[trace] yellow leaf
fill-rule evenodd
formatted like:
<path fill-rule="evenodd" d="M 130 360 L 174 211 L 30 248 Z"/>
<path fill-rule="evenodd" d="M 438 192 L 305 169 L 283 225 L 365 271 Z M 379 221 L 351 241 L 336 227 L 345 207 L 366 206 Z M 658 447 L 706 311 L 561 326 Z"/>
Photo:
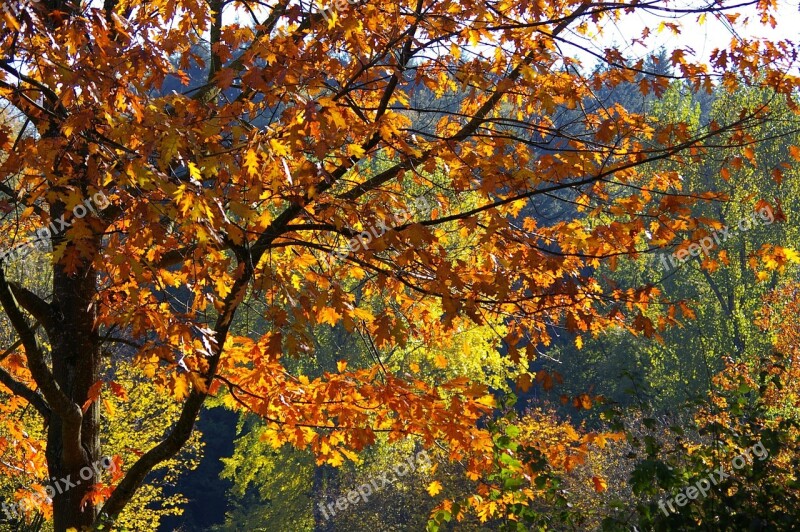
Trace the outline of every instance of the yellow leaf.
<path fill-rule="evenodd" d="M 332 456 L 328 459 L 328 463 L 334 467 L 338 467 L 341 466 L 344 462 L 342 455 L 342 454 L 337 451 L 333 451 Z"/>
<path fill-rule="evenodd" d="M 442 355 L 440 354 L 435 356 L 435 364 L 437 368 L 443 369 L 447 367 L 448 363 L 447 359 Z"/>
<path fill-rule="evenodd" d="M 329 10 L 329 14 L 327 19 L 328 21 L 328 29 L 332 29 L 335 27 L 336 23 L 339 19 L 338 14 L 335 10 Z"/>
<path fill-rule="evenodd" d="M 373 321 L 374 317 L 372 313 L 368 310 L 359 308 L 354 308 L 351 315 L 355 318 L 369 322 Z"/>
<path fill-rule="evenodd" d="M 461 54 L 461 50 L 457 43 L 452 43 L 451 46 L 450 51 L 452 56 L 453 56 L 456 61 L 460 58 Z"/>
<path fill-rule="evenodd" d="M 229 280 L 223 277 L 219 277 L 215 282 L 215 286 L 220 298 L 225 298 L 229 294 L 231 290 L 232 284 Z"/>
<path fill-rule="evenodd" d="M 250 149 L 245 154 L 243 166 L 247 172 L 249 176 L 254 176 L 258 173 L 259 167 L 259 161 L 257 151 Z"/>
<path fill-rule="evenodd" d="M 495 407 L 495 401 L 493 396 L 491 395 L 486 395 L 474 401 L 476 402 L 483 405 L 491 407 Z"/>
<path fill-rule="evenodd" d="M 800 263 L 800 256 L 797 252 L 790 248 L 783 248 L 783 250 L 788 260 L 795 263 Z"/>
<path fill-rule="evenodd" d="M 343 129 L 347 128 L 347 120 L 340 111 L 334 108 L 328 108 L 327 111 L 327 115 L 335 127 Z M 329 100 L 330 105 L 336 105 Z M 348 146 L 348 151 L 350 149 Z"/>
<path fill-rule="evenodd" d="M 363 158 L 365 151 L 363 147 L 357 144 L 348 144 L 347 151 L 349 156 L 354 156 L 358 158 Z"/>
<path fill-rule="evenodd" d="M 442 488 L 441 482 L 437 481 L 433 481 L 428 485 L 427 489 L 428 493 L 432 496 L 434 496 L 441 492 Z"/>
<path fill-rule="evenodd" d="M 340 451 L 342 454 L 350 460 L 354 462 L 359 462 L 359 456 L 355 453 L 344 448 L 340 449 Z"/>
<path fill-rule="evenodd" d="M 20 26 L 16 18 L 12 15 L 8 9 L 4 9 L 3 16 L 8 24 L 8 25 L 12 27 L 19 32 Z"/>
<path fill-rule="evenodd" d="M 347 362 L 343 360 L 341 360 L 337 362 L 337 369 L 340 373 L 344 371 L 345 370 L 347 366 Z"/>
<path fill-rule="evenodd" d="M 202 179 L 202 175 L 200 170 L 195 163 L 189 161 L 188 166 L 189 171 L 191 179 L 199 181 L 203 180 Z"/>
<path fill-rule="evenodd" d="M 291 155 L 287 145 L 275 139 L 270 139 L 269 144 L 272 149 L 274 154 L 278 156 L 289 156 Z"/>
<path fill-rule="evenodd" d="M 329 307 L 325 307 L 320 309 L 317 315 L 317 322 L 321 324 L 322 323 L 326 323 L 332 326 L 336 325 L 337 321 L 342 318 L 342 315 L 336 311 L 336 309 Z"/>
<path fill-rule="evenodd" d="M 413 373 L 419 373 L 420 369 L 420 366 L 416 363 L 410 363 L 410 368 Z"/>

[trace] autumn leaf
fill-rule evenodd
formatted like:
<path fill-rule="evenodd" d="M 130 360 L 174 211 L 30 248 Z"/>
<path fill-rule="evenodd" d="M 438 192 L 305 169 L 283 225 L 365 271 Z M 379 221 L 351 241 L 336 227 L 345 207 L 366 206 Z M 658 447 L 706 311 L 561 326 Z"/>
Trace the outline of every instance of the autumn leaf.
<path fill-rule="evenodd" d="M 107 415 L 112 419 L 114 418 L 116 414 L 116 410 L 113 405 L 114 404 L 106 399 L 104 399 L 103 402 L 104 407 Z"/>
<path fill-rule="evenodd" d="M 592 481 L 594 485 L 594 488 L 597 493 L 601 493 L 607 489 L 607 481 L 601 477 L 593 476 Z"/>
<path fill-rule="evenodd" d="M 85 415 L 92 403 L 94 403 L 100 396 L 101 391 L 104 384 L 104 381 L 96 381 L 89 389 L 87 395 L 87 399 L 82 406 L 82 410 Z"/>
<path fill-rule="evenodd" d="M 517 387 L 523 392 L 527 392 L 532 386 L 532 379 L 530 373 L 525 373 L 517 378 L 516 383 Z"/>
<path fill-rule="evenodd" d="M 118 383 L 113 381 L 109 383 L 109 387 L 110 387 L 115 396 L 124 401 L 128 401 L 128 397 L 126 389 Z"/>
<path fill-rule="evenodd" d="M 428 485 L 427 490 L 427 491 L 431 497 L 435 496 L 442 491 L 442 486 L 440 482 L 438 481 L 433 481 Z"/>
<path fill-rule="evenodd" d="M 338 312 L 335 308 L 328 307 L 324 307 L 318 311 L 317 316 L 317 322 L 322 324 L 323 323 L 333 326 L 342 318 L 342 314 Z"/>
<path fill-rule="evenodd" d="M 327 463 L 334 467 L 340 467 L 344 462 L 343 455 L 337 451 L 333 451 L 330 457 L 327 461 Z"/>

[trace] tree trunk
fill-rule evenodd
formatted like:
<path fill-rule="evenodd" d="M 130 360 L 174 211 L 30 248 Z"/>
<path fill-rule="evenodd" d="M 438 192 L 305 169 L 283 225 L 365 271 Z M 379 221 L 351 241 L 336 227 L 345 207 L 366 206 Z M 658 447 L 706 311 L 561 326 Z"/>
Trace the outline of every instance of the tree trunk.
<path fill-rule="evenodd" d="M 95 323 L 96 315 L 95 295 L 97 274 L 91 263 L 87 261 L 78 266 L 77 271 L 70 275 L 58 264 L 54 265 L 53 280 L 54 293 L 52 306 L 55 320 L 54 329 L 60 333 L 51 338 L 53 375 L 58 385 L 75 404 L 82 407 L 88 401 L 90 387 L 100 379 L 99 342 Z M 100 481 L 98 476 L 100 457 L 100 419 L 98 405 L 94 401 L 82 417 L 80 431 L 81 451 L 77 457 L 66 454 L 63 438 L 64 420 L 53 414 L 47 437 L 47 458 L 51 484 L 56 492 L 53 503 L 55 532 L 61 532 L 73 527 L 79 530 L 92 525 L 96 515 L 96 508 L 88 499 L 82 503 L 94 484 Z M 64 213 L 64 206 L 57 204 L 52 211 L 54 220 Z M 52 239 L 55 247 L 63 238 L 62 234 Z"/>
<path fill-rule="evenodd" d="M 336 493 L 339 483 L 338 470 L 328 464 L 314 465 L 314 471 L 311 494 L 313 502 L 314 532 L 329 532 L 334 530 L 335 504 L 335 498 L 331 500 L 331 493 Z"/>

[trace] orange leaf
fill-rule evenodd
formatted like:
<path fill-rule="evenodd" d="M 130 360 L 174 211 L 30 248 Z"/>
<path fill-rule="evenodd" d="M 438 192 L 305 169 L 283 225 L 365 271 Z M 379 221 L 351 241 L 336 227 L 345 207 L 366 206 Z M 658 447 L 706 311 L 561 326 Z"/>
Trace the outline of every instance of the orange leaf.
<path fill-rule="evenodd" d="M 102 399 L 104 400 L 102 401 L 108 417 L 113 419 L 115 416 L 115 410 L 112 403 L 106 399 Z"/>
<path fill-rule="evenodd" d="M 342 315 L 334 309 L 329 307 L 323 307 L 317 314 L 317 322 L 321 324 L 326 323 L 332 326 L 336 325 L 337 321 L 342 318 Z"/>
<path fill-rule="evenodd" d="M 593 476 L 592 481 L 594 485 L 594 488 L 597 493 L 601 493 L 607 489 L 607 481 L 601 477 Z"/>
<path fill-rule="evenodd" d="M 124 387 L 119 384 L 115 382 L 110 382 L 109 385 L 114 395 L 124 401 L 127 401 L 128 399 L 127 393 Z"/>
<path fill-rule="evenodd" d="M 88 398 L 82 407 L 83 413 L 86 413 L 90 406 L 99 398 L 101 390 L 103 386 L 103 381 L 97 381 L 90 387 L 87 393 Z"/>
<path fill-rule="evenodd" d="M 516 383 L 517 387 L 523 392 L 527 392 L 531 388 L 532 384 L 532 379 L 530 373 L 525 373 L 517 378 Z"/>

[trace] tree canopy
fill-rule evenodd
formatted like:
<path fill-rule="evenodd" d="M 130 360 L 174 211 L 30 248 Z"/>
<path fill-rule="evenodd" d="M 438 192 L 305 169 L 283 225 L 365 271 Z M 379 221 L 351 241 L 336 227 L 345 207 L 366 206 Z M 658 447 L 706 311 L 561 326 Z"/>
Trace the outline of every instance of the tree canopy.
<path fill-rule="evenodd" d="M 87 467 L 110 455 L 118 466 L 113 476 L 93 470 L 85 481 L 51 497 L 54 530 L 138 526 L 126 509 L 162 495 L 158 483 L 176 479 L 152 473 L 198 450 L 193 430 L 203 407 L 213 400 L 257 420 L 259 441 L 282 450 L 258 466 L 270 469 L 300 456 L 312 476 L 374 452 L 374 461 L 426 448 L 473 483 L 435 507 L 430 527 L 471 516 L 536 522 L 540 508 L 530 500 L 562 500 L 556 478 L 586 466 L 595 449 L 625 439 L 611 427 L 577 427 L 543 412 L 518 414 L 506 399 L 538 385 L 549 391 L 561 377 L 535 364 L 543 350 L 581 348 L 617 335 L 663 341 L 668 328 L 698 317 L 681 294 L 641 270 L 654 251 L 685 247 L 765 207 L 764 182 L 784 192 L 800 151 L 790 140 L 796 135 L 796 46 L 790 41 L 749 37 L 749 26 L 777 27 L 776 0 L 713 3 L 461 0 L 336 3 L 325 11 L 300 1 L 154 0 L 32 0 L 4 10 L 0 30 L 0 97 L 6 105 L 0 131 L 1 246 L 19 250 L 0 259 L 4 352 L 0 357 L 0 393 L 9 398 L 0 409 L 0 473 L 26 473 L 30 490 L 45 489 L 48 479 L 80 478 Z M 739 258 L 730 247 L 695 267 L 723 311 L 708 303 L 706 325 L 725 328 L 737 357 L 753 347 L 748 313 L 760 306 L 741 294 L 748 283 L 773 282 L 798 256 L 782 242 L 752 248 L 741 242 Z M 603 40 L 603 28 L 639 11 L 664 18 L 660 26 L 629 37 L 646 46 L 659 31 L 681 35 L 681 21 L 730 29 L 730 42 L 703 55 L 686 46 L 631 59 L 620 45 L 595 50 L 584 43 Z M 584 411 L 604 401 L 589 388 L 565 399 Z M 442 490 L 436 469 L 424 472 L 430 497 Z M 596 493 L 607 489 L 605 477 L 588 474 Z"/>

